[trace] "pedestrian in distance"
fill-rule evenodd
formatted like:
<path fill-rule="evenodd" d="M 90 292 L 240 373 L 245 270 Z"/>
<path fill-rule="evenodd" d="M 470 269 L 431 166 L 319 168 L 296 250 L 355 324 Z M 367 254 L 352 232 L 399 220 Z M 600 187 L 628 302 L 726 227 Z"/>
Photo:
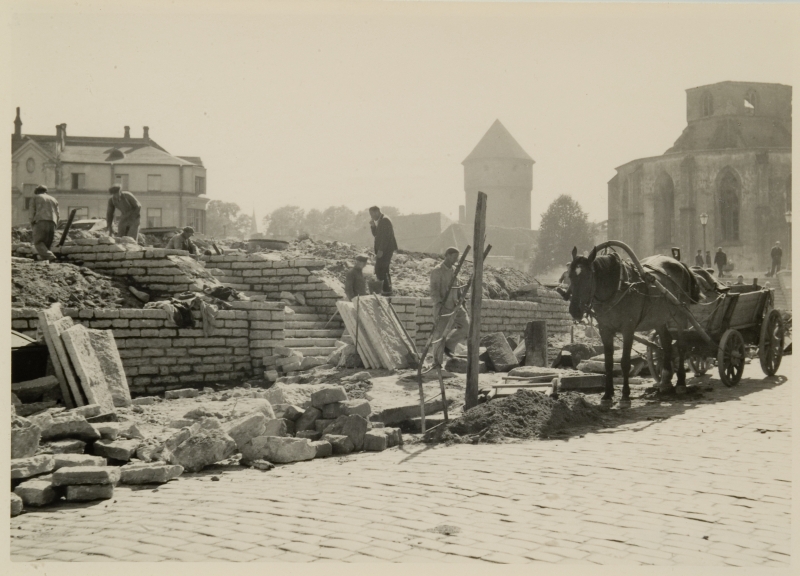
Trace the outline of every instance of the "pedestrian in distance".
<path fill-rule="evenodd" d="M 393 226 L 389 218 L 382 214 L 379 207 L 374 206 L 369 209 L 371 218 L 370 223 L 371 231 L 374 238 L 374 249 L 376 257 L 375 266 L 375 277 L 382 282 L 382 296 L 391 297 L 393 292 L 392 287 L 390 269 L 390 263 L 394 252 L 398 248 L 393 229 Z"/>
<path fill-rule="evenodd" d="M 32 205 L 32 213 L 30 218 L 32 233 L 32 242 L 40 258 L 49 261 L 55 260 L 56 256 L 50 250 L 53 244 L 55 232 L 59 220 L 58 201 L 48 194 L 47 186 L 39 185 L 35 190 Z"/>
<path fill-rule="evenodd" d="M 718 247 L 717 253 L 715 255 L 714 260 L 714 264 L 718 269 L 718 275 L 720 278 L 723 277 L 723 269 L 726 264 L 727 266 L 727 255 L 723 251 L 721 247 Z"/>
<path fill-rule="evenodd" d="M 743 275 L 738 275 L 737 278 L 735 285 L 744 285 L 744 280 Z"/>
<path fill-rule="evenodd" d="M 705 267 L 709 269 L 713 269 L 712 261 L 711 257 L 711 253 L 708 249 L 705 253 Z"/>
<path fill-rule="evenodd" d="M 166 246 L 167 249 L 186 250 L 192 255 L 197 255 L 197 246 L 191 240 L 191 238 L 194 234 L 194 229 L 190 226 L 185 226 L 181 232 L 172 237 Z"/>
<path fill-rule="evenodd" d="M 702 249 L 698 249 L 697 252 L 695 259 L 695 265 L 699 267 L 703 268 L 705 263 L 702 253 Z"/>
<path fill-rule="evenodd" d="M 367 295 L 367 290 L 366 281 L 363 275 L 363 270 L 368 261 L 368 257 L 362 254 L 355 257 L 354 264 L 352 268 L 347 272 L 345 279 L 345 293 L 348 301 L 352 301 L 354 297 Z"/>
<path fill-rule="evenodd" d="M 776 241 L 775 244 L 771 250 L 771 261 L 772 263 L 770 272 L 767 276 L 771 277 L 781 270 L 782 249 L 779 241 Z"/>
<path fill-rule="evenodd" d="M 107 212 L 107 229 L 110 236 L 114 236 L 113 223 L 116 209 L 120 211 L 120 217 L 118 230 L 118 234 L 121 238 L 126 236 L 138 241 L 140 222 L 141 205 L 134 195 L 127 191 L 122 191 L 120 185 L 114 185 L 109 188 L 110 195 Z"/>
<path fill-rule="evenodd" d="M 435 365 L 440 367 L 444 354 L 451 358 L 457 345 L 466 341 L 469 330 L 469 318 L 463 305 L 459 305 L 462 287 L 454 285 L 452 289 L 448 291 L 455 274 L 454 266 L 460 257 L 458 249 L 451 247 L 446 250 L 443 261 L 432 270 L 430 280 L 430 295 L 433 305 L 434 320 L 438 318 L 435 326 L 433 339 L 435 343 L 433 349 L 433 356 Z M 454 314 L 453 322 L 447 334 L 444 334 L 448 322 Z"/>

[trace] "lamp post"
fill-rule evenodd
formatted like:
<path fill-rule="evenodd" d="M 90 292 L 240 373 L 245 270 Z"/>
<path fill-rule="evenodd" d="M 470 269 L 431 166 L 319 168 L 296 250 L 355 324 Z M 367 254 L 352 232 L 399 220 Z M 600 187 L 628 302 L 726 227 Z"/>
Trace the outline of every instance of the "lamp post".
<path fill-rule="evenodd" d="M 785 219 L 788 226 L 788 243 L 787 250 L 788 264 L 786 267 L 787 269 L 791 269 L 791 261 L 792 263 L 791 256 L 792 243 L 791 222 L 791 217 L 792 215 L 790 210 L 785 212 Z"/>
<path fill-rule="evenodd" d="M 701 213 L 700 217 L 700 221 L 702 225 L 703 229 L 703 257 L 705 260 L 706 250 L 706 228 L 708 220 L 708 215 L 705 213 Z"/>

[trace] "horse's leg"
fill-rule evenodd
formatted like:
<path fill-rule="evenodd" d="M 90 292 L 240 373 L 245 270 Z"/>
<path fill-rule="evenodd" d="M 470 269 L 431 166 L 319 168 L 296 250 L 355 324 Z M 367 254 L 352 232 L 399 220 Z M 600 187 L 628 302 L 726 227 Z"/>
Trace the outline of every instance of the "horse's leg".
<path fill-rule="evenodd" d="M 677 394 L 681 395 L 686 393 L 686 380 L 685 357 L 685 348 L 682 330 L 678 330 L 676 334 L 676 340 L 678 351 L 678 359 L 676 389 Z"/>
<path fill-rule="evenodd" d="M 671 393 L 673 389 L 671 382 L 673 373 L 672 366 L 672 338 L 665 324 L 664 326 L 658 329 L 659 336 L 663 350 L 663 366 L 659 392 L 664 393 Z"/>
<path fill-rule="evenodd" d="M 624 328 L 622 333 L 623 341 L 622 349 L 621 366 L 623 377 L 622 397 L 619 404 L 622 408 L 630 406 L 630 398 L 629 377 L 631 365 L 631 351 L 633 342 L 634 326 Z"/>
<path fill-rule="evenodd" d="M 612 402 L 614 393 L 613 382 L 613 363 L 614 341 L 615 331 L 612 329 L 600 329 L 600 334 L 604 349 L 605 377 L 606 377 L 605 388 L 605 393 L 601 399 L 601 405 L 608 405 Z"/>

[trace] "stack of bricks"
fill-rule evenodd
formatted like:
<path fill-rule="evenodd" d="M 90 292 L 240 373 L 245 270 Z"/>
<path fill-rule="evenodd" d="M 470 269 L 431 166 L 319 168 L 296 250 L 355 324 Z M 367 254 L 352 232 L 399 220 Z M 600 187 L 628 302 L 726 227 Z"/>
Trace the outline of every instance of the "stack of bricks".
<path fill-rule="evenodd" d="M 69 259 L 82 261 L 86 267 L 110 276 L 120 276 L 128 278 L 132 283 L 153 293 L 173 294 L 191 290 L 198 291 L 205 286 L 216 286 L 220 283 L 185 251 L 160 248 L 145 247 L 132 243 L 117 243 L 113 237 L 100 237 L 65 241 L 64 247 L 54 247 L 53 252 L 57 255 L 64 255 Z M 36 253 L 30 244 L 14 244 L 13 255 L 29 257 Z"/>
<path fill-rule="evenodd" d="M 290 292 L 294 295 L 302 295 L 306 305 L 312 307 L 319 313 L 333 314 L 336 310 L 335 302 L 344 296 L 343 289 L 337 282 L 318 276 L 312 272 L 324 269 L 325 262 L 320 260 L 306 259 L 280 260 L 270 254 L 256 254 L 233 253 L 221 255 L 203 256 L 202 260 L 206 262 L 206 267 L 220 282 L 249 296 L 264 296 L 269 300 L 281 300 L 281 292 Z"/>
<path fill-rule="evenodd" d="M 255 375 L 274 364 L 274 348 L 283 344 L 283 328 L 284 306 L 279 303 L 253 302 L 231 302 L 233 310 L 219 310 L 214 329 L 207 337 L 204 332 L 200 312 L 193 312 L 196 328 L 178 328 L 168 319 L 165 311 L 158 309 L 121 309 L 117 310 L 64 308 L 63 313 L 90 328 L 112 330 L 127 377 L 131 394 L 154 394 L 191 385 L 236 380 Z M 12 328 L 35 336 L 38 324 L 37 311 L 32 309 L 12 309 Z"/>
<path fill-rule="evenodd" d="M 392 305 L 397 315 L 406 331 L 409 335 L 412 341 L 416 341 L 418 328 L 417 319 L 417 310 L 419 299 L 412 297 L 392 297 Z"/>

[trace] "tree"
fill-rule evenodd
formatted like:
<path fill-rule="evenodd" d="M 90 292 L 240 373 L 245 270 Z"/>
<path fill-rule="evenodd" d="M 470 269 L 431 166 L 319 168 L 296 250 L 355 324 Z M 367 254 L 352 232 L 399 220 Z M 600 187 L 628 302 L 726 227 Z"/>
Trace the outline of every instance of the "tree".
<path fill-rule="evenodd" d="M 234 232 L 237 237 L 244 239 L 248 239 L 251 237 L 251 233 L 254 216 L 241 213 L 237 218 L 233 225 Z M 231 231 L 229 228 L 229 234 Z"/>
<path fill-rule="evenodd" d="M 561 269 L 567 261 L 571 260 L 571 250 L 576 245 L 580 254 L 594 246 L 594 242 L 591 225 L 588 221 L 587 214 L 583 212 L 578 202 L 568 195 L 562 195 L 552 202 L 542 217 L 538 240 L 537 252 L 534 258 L 532 270 L 535 275 L 555 269 Z"/>
<path fill-rule="evenodd" d="M 324 224 L 323 215 L 321 211 L 317 209 L 311 209 L 306 212 L 300 227 L 300 232 L 308 235 L 313 238 L 318 238 L 324 234 Z"/>
<path fill-rule="evenodd" d="M 330 239 L 344 240 L 354 228 L 355 213 L 349 208 L 345 206 L 332 206 L 322 211 L 323 227 L 324 235 Z"/>
<path fill-rule="evenodd" d="M 267 236 L 274 239 L 291 240 L 296 239 L 299 233 L 304 216 L 304 211 L 300 208 L 296 206 L 284 206 L 273 211 L 269 216 L 264 218 L 265 227 Z"/>
<path fill-rule="evenodd" d="M 237 230 L 236 223 L 240 213 L 240 207 L 235 202 L 225 202 L 218 200 L 211 200 L 206 207 L 206 235 L 214 237 L 237 236 Z"/>

